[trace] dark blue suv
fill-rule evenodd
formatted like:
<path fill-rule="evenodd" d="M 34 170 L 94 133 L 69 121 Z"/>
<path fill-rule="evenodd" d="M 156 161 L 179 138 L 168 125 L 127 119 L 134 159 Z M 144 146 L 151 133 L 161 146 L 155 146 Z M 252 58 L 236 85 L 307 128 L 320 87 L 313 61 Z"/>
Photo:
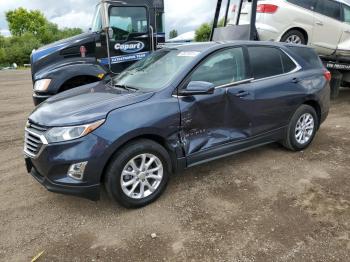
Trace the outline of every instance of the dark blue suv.
<path fill-rule="evenodd" d="M 99 199 L 101 185 L 105 185 L 110 196 L 126 207 L 141 207 L 157 199 L 166 187 L 170 174 L 186 168 L 270 143 L 279 142 L 292 151 L 302 150 L 309 146 L 321 124 L 326 119 L 329 109 L 330 90 L 329 85 L 330 76 L 313 50 L 307 47 L 273 43 L 234 42 L 194 44 L 164 49 L 135 64 L 109 82 L 101 82 L 80 87 L 53 97 L 34 110 L 29 118 L 25 131 L 25 158 L 28 171 L 50 191 L 80 196 L 94 200 Z"/>

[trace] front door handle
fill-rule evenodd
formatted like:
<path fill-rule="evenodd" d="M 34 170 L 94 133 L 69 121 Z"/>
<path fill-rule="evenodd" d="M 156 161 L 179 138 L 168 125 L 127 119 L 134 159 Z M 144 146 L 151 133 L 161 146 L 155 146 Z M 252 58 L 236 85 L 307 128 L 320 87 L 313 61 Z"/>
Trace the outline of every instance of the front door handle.
<path fill-rule="evenodd" d="M 243 91 L 239 91 L 236 95 L 236 97 L 242 98 L 247 96 L 251 94 L 247 91 L 241 90 Z"/>
<path fill-rule="evenodd" d="M 292 83 L 299 83 L 301 81 L 297 78 L 293 78 Z"/>
<path fill-rule="evenodd" d="M 347 33 L 350 33 L 350 30 L 346 30 L 343 32 Z"/>
<path fill-rule="evenodd" d="M 323 22 L 319 21 L 317 21 L 316 24 L 320 26 L 323 26 L 324 25 Z"/>

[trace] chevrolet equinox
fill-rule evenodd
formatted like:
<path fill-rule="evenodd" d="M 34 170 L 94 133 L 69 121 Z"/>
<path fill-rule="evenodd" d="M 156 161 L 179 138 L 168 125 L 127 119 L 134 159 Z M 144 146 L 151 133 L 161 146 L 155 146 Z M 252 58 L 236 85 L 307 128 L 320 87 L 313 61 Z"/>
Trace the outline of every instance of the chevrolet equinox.
<path fill-rule="evenodd" d="M 134 208 L 144 206 L 156 200 L 165 189 L 171 174 L 196 165 L 274 142 L 279 142 L 290 150 L 297 151 L 307 148 L 313 140 L 318 129 L 328 115 L 330 91 L 329 84 L 330 74 L 323 66 L 315 51 L 308 47 L 277 43 L 232 42 L 192 44 L 163 49 L 136 63 L 110 81 L 91 84 L 67 91 L 51 98 L 35 109 L 29 118 L 25 130 L 25 160 L 28 172 L 49 191 L 79 196 L 98 201 L 101 186 L 104 185 L 110 197 L 126 207 Z"/>

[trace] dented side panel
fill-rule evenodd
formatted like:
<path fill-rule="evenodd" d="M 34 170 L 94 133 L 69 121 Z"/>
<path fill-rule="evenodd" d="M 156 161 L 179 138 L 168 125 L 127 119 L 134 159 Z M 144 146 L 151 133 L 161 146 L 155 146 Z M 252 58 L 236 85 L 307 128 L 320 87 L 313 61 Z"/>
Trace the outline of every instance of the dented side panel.
<path fill-rule="evenodd" d="M 182 128 L 181 135 L 186 156 L 190 155 L 237 140 L 247 139 L 250 136 L 251 122 L 248 108 L 245 102 L 236 105 L 225 88 L 215 89 L 215 93 L 211 95 L 201 95 L 190 97 L 180 97 L 179 101 L 181 113 L 181 126 Z"/>

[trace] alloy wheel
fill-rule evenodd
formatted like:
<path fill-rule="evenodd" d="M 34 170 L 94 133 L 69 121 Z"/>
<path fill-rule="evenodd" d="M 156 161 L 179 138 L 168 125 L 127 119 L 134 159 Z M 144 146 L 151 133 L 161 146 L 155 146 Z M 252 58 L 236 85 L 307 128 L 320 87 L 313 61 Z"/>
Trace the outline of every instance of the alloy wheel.
<path fill-rule="evenodd" d="M 295 137 L 297 142 L 302 145 L 306 144 L 309 142 L 313 135 L 315 127 L 315 122 L 314 118 L 311 114 L 307 113 L 306 113 L 301 116 L 297 122 L 295 130 Z"/>
<path fill-rule="evenodd" d="M 290 35 L 286 40 L 287 43 L 300 44 L 302 44 L 302 39 L 297 35 Z"/>
<path fill-rule="evenodd" d="M 163 165 L 160 159 L 156 156 L 152 154 L 140 154 L 132 159 L 127 163 L 123 169 L 121 177 L 121 187 L 125 195 L 133 199 L 142 199 L 150 196 L 157 190 L 161 183 L 163 178 Z"/>

